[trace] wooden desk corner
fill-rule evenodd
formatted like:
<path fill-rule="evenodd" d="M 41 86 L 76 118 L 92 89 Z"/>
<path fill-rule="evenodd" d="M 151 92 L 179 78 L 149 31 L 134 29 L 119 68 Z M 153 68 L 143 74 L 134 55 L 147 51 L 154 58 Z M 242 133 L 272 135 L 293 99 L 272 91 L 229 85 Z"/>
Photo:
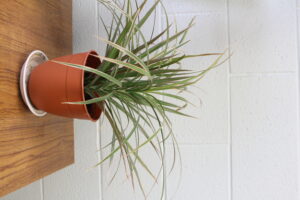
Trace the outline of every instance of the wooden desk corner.
<path fill-rule="evenodd" d="M 74 162 L 74 151 L 73 120 L 68 119 L 55 116 L 49 114 L 44 117 L 39 118 L 31 114 L 23 102 L 19 90 L 19 75 L 21 67 L 27 56 L 32 51 L 38 49 L 44 51 L 50 59 L 56 57 L 72 53 L 72 0 L 49 0 L 45 1 L 41 0 L 10 0 L 8 1 L 1 1 L 0 8 L 0 197 L 5 195 L 39 179 L 60 169 Z"/>

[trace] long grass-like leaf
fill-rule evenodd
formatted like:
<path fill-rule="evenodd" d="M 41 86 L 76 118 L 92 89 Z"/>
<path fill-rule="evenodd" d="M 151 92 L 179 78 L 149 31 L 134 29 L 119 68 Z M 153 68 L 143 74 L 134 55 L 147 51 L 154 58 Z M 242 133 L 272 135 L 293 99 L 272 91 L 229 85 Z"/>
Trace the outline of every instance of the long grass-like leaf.
<path fill-rule="evenodd" d="M 92 73 L 104 78 L 117 85 L 121 87 L 122 85 L 122 83 L 118 80 L 108 74 L 105 73 L 96 69 L 82 65 L 74 64 L 66 62 L 56 61 L 52 60 L 52 62 L 55 62 L 66 66 L 75 68 L 84 70 L 85 71 Z"/>

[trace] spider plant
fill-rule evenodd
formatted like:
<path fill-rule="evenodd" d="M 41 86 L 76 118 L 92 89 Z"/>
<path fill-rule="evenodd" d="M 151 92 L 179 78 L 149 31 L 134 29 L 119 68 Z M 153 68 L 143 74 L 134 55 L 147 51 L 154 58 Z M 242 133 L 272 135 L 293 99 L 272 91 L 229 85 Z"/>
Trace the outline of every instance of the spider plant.
<path fill-rule="evenodd" d="M 138 164 L 156 181 L 158 176 L 166 177 L 164 173 L 166 140 L 170 140 L 176 153 L 178 147 L 176 139 L 172 131 L 172 123 L 169 117 L 170 113 L 184 117 L 191 117 L 182 111 L 189 102 L 184 96 L 187 87 L 197 83 L 210 70 L 222 63 L 221 58 L 222 54 L 210 54 L 188 55 L 179 50 L 189 42 L 186 38 L 188 32 L 193 25 L 193 19 L 183 30 L 177 30 L 176 25 L 170 24 L 166 10 L 160 0 L 149 2 L 145 0 L 139 3 L 135 0 L 124 0 L 120 2 L 116 0 L 99 0 L 110 12 L 112 19 L 108 25 L 101 19 L 104 28 L 107 34 L 107 38 L 98 38 L 107 45 L 105 55 L 99 57 L 102 61 L 101 65 L 96 69 L 74 64 L 62 63 L 69 66 L 85 70 L 87 75 L 85 79 L 85 93 L 92 98 L 83 102 L 68 102 L 75 104 L 89 104 L 96 103 L 101 107 L 113 130 L 112 139 L 108 146 L 111 148 L 110 152 L 99 164 L 112 159 L 116 153 L 120 153 L 125 167 L 130 176 L 134 187 L 134 179 L 137 180 L 137 184 L 145 196 L 147 196 L 140 178 Z M 194 71 L 180 65 L 183 60 L 210 55 L 219 55 L 215 61 L 204 70 Z M 150 145 L 161 161 L 161 167 L 158 174 L 154 174 L 140 155 L 139 150 L 146 145 Z M 155 35 L 157 24 L 153 23 L 152 34 L 147 38 L 142 30 L 149 19 L 155 19 L 156 13 L 160 9 L 163 13 L 164 21 L 167 26 Z M 172 99 L 179 103 L 173 103 Z"/>

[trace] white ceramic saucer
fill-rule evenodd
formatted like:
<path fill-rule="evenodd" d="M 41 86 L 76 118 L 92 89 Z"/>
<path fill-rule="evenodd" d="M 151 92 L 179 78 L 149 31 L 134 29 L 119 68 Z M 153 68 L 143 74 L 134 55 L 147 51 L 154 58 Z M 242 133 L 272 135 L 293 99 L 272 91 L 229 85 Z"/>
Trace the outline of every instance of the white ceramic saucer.
<path fill-rule="evenodd" d="M 39 50 L 36 50 L 30 53 L 22 67 L 20 77 L 20 88 L 23 100 L 28 107 L 31 112 L 35 115 L 39 117 L 45 116 L 48 113 L 41 110 L 36 109 L 32 104 L 30 101 L 30 99 L 28 93 L 27 85 L 31 71 L 37 66 L 42 63 L 48 60 L 48 58 L 45 54 L 45 53 Z"/>

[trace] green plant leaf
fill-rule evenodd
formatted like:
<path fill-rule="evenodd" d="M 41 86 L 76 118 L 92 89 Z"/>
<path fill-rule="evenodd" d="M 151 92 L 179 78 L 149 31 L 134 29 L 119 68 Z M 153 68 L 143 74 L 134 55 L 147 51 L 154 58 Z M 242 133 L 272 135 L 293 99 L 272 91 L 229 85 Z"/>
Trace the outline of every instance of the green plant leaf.
<path fill-rule="evenodd" d="M 93 98 L 89 100 L 76 102 L 63 102 L 63 104 L 76 104 L 74 105 L 78 104 L 80 105 L 81 104 L 89 104 L 98 103 L 103 101 L 109 98 L 113 95 L 114 92 L 112 92 L 108 94 L 101 97 Z"/>
<path fill-rule="evenodd" d="M 113 77 L 103 72 L 93 68 L 82 65 L 74 64 L 65 62 L 57 61 L 52 60 L 52 62 L 55 62 L 66 66 L 75 68 L 84 70 L 85 71 L 92 73 L 104 78 L 117 85 L 121 87 L 122 85 L 122 83 Z"/>
<path fill-rule="evenodd" d="M 132 64 L 128 63 L 115 59 L 111 59 L 106 57 L 100 56 L 98 56 L 100 59 L 105 60 L 112 63 L 119 65 L 120 67 L 124 67 L 123 66 L 127 68 L 137 72 L 146 76 L 152 77 L 151 76 L 148 72 L 137 66 Z"/>
<path fill-rule="evenodd" d="M 117 44 L 107 40 L 103 38 L 98 38 L 102 41 L 117 49 L 127 55 L 132 59 L 134 60 L 144 68 L 147 73 L 147 76 L 151 77 L 151 75 L 148 68 L 144 62 L 137 56 L 130 51 L 122 47 Z"/>

